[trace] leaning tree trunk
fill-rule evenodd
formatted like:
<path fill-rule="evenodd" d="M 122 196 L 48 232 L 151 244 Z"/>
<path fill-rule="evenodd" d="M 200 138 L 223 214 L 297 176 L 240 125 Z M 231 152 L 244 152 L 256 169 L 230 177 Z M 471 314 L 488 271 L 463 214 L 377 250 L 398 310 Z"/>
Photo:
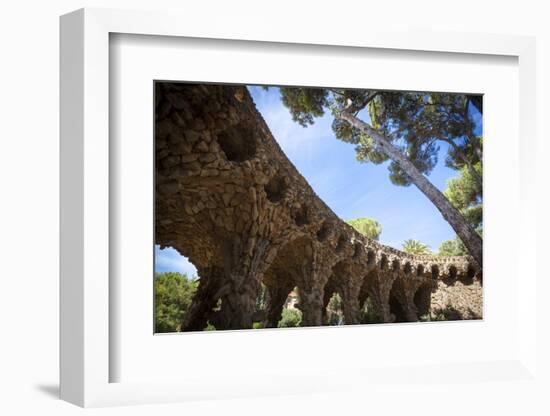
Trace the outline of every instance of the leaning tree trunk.
<path fill-rule="evenodd" d="M 352 126 L 372 137 L 377 146 L 377 149 L 386 155 L 396 163 L 411 179 L 411 180 L 428 199 L 433 203 L 463 242 L 469 252 L 481 268 L 482 264 L 482 240 L 480 236 L 453 205 L 449 201 L 414 165 L 407 157 L 384 136 L 368 124 L 346 111 L 341 111 L 340 118 L 346 121 Z"/>

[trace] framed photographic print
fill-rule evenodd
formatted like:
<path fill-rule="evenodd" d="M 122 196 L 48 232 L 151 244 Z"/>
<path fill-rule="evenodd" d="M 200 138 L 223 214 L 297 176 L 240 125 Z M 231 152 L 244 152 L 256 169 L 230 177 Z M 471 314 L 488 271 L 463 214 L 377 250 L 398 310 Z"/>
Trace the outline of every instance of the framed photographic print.
<path fill-rule="evenodd" d="M 535 220 L 526 215 L 532 189 L 527 181 L 535 136 L 528 118 L 534 113 L 534 43 L 531 38 L 445 33 L 428 37 L 423 33 L 368 29 L 361 38 L 346 33 L 328 40 L 313 30 L 306 39 L 297 32 L 269 29 L 236 35 L 222 25 L 211 30 L 169 14 L 86 9 L 61 17 L 61 203 L 62 207 L 61 394 L 64 399 L 83 406 L 147 403 L 226 397 L 368 389 L 379 389 L 398 378 L 403 388 L 450 378 L 470 383 L 525 380 L 533 378 L 536 325 L 522 318 L 533 312 L 536 272 L 531 262 L 530 285 L 518 285 L 518 267 L 534 243 L 526 227 L 502 227 L 512 217 L 524 225 Z M 295 362 L 292 378 L 288 374 L 288 362 Z"/>
<path fill-rule="evenodd" d="M 155 332 L 163 332 L 340 325 L 482 318 L 481 245 L 482 208 L 482 95 L 306 87 L 233 85 L 155 81 L 155 291 Z M 444 241 L 434 254 L 426 242 L 405 238 L 419 228 L 423 236 L 444 227 L 447 218 L 469 244 L 469 252 L 460 238 Z M 437 179 L 448 184 L 447 197 L 432 184 Z M 393 186 L 414 186 L 422 192 L 394 191 Z M 382 167 L 371 169 L 354 164 L 354 160 Z M 434 214 L 418 198 L 437 205 Z M 392 246 L 380 244 L 378 240 L 403 241 Z M 378 176 L 380 170 L 388 169 L 390 180 Z M 384 224 L 399 223 L 386 231 Z M 431 181 L 425 180 L 424 172 L 430 174 Z M 332 143 L 339 138 L 344 144 Z"/>

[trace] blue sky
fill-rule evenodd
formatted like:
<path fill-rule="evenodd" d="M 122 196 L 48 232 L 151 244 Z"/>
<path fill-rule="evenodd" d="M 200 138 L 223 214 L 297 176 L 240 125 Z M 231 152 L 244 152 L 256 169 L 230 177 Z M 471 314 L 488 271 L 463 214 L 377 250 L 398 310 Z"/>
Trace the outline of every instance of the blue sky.
<path fill-rule="evenodd" d="M 432 250 L 437 251 L 442 241 L 455 238 L 455 233 L 430 201 L 413 185 L 406 187 L 395 186 L 389 181 L 387 163 L 379 165 L 356 162 L 354 146 L 336 139 L 331 128 L 332 116 L 328 114 L 321 118 L 316 119 L 313 125 L 305 128 L 293 122 L 288 110 L 281 104 L 279 89 L 271 87 L 267 91 L 260 87 L 248 87 L 258 109 L 267 123 L 273 135 L 287 156 L 306 179 L 321 199 L 341 218 L 345 220 L 362 217 L 369 217 L 377 220 L 382 226 L 380 242 L 399 249 L 406 239 L 416 239 L 428 244 Z M 192 275 L 196 274 L 194 267 L 174 249 L 161 250 L 156 246 L 156 271 L 178 271 Z M 438 163 L 429 176 L 430 181 L 441 190 L 445 191 L 447 180 L 457 175 L 456 171 L 445 167 L 444 162 L 447 148 L 440 144 L 440 155 Z M 474 116 L 478 125 L 478 133 L 481 133 L 481 116 L 477 112 Z"/>

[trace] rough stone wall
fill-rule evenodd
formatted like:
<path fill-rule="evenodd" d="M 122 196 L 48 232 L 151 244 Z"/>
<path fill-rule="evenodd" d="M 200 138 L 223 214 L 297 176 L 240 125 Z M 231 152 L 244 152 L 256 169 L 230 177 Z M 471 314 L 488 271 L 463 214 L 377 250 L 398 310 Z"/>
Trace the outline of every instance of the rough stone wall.
<path fill-rule="evenodd" d="M 449 320 L 472 319 L 481 319 L 483 316 L 483 289 L 479 281 L 472 282 L 471 284 L 466 284 L 460 281 L 454 282 L 448 285 L 439 280 L 437 289 L 431 296 L 431 308 L 429 312 L 431 320 L 442 319 Z"/>
<path fill-rule="evenodd" d="M 174 247 L 197 267 L 200 280 L 199 288 L 183 326 L 185 330 L 201 330 L 210 321 L 219 329 L 250 328 L 255 320 L 255 303 L 262 281 L 269 289 L 269 305 L 265 321 L 268 326 L 276 325 L 288 293 L 298 287 L 304 325 L 323 325 L 325 306 L 334 291 L 342 296 L 346 323 L 358 323 L 360 308 L 369 296 L 381 321 L 416 320 L 421 312 L 429 310 L 430 295 L 441 279 L 471 282 L 480 272 L 470 257 L 451 257 L 413 256 L 366 238 L 336 216 L 317 195 L 281 150 L 244 87 L 178 83 L 155 83 L 156 213 L 156 243 Z"/>

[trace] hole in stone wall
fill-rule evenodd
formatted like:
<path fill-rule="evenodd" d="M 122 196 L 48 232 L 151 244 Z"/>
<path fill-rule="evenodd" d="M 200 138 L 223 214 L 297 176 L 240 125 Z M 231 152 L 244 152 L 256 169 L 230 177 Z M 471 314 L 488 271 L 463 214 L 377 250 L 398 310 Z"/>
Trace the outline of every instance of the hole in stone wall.
<path fill-rule="evenodd" d="M 256 140 L 254 136 L 253 127 L 245 123 L 240 123 L 230 127 L 218 134 L 218 143 L 228 160 L 240 163 L 253 158 L 256 152 Z"/>
<path fill-rule="evenodd" d="M 431 269 L 432 279 L 437 279 L 439 276 L 439 269 L 437 265 L 433 265 Z"/>
<path fill-rule="evenodd" d="M 395 271 L 399 271 L 400 267 L 399 261 L 396 258 L 394 261 L 393 259 L 392 266 L 392 270 Z"/>
<path fill-rule="evenodd" d="M 324 221 L 321 227 L 318 231 L 317 233 L 317 237 L 318 241 L 322 242 L 324 241 L 330 236 L 331 232 L 331 225 L 328 221 Z"/>
<path fill-rule="evenodd" d="M 305 225 L 309 223 L 308 212 L 308 208 L 304 205 L 294 211 L 293 213 L 293 217 L 296 224 L 296 225 L 301 226 Z"/>
<path fill-rule="evenodd" d="M 454 266 L 450 266 L 449 271 L 449 276 L 451 279 L 455 279 L 457 276 L 457 268 Z"/>
<path fill-rule="evenodd" d="M 407 274 L 411 273 L 412 269 L 411 263 L 407 262 L 404 267 L 404 273 Z"/>
<path fill-rule="evenodd" d="M 423 276 L 424 272 L 424 267 L 425 266 L 419 265 L 417 269 L 417 276 Z"/>
<path fill-rule="evenodd" d="M 285 177 L 280 175 L 276 175 L 265 185 L 264 189 L 268 200 L 273 203 L 277 203 L 284 199 L 287 189 L 287 185 Z"/>
<path fill-rule="evenodd" d="M 346 244 L 347 238 L 343 233 L 338 239 L 336 247 L 336 249 L 335 249 L 337 253 L 342 252 L 344 249 Z"/>

